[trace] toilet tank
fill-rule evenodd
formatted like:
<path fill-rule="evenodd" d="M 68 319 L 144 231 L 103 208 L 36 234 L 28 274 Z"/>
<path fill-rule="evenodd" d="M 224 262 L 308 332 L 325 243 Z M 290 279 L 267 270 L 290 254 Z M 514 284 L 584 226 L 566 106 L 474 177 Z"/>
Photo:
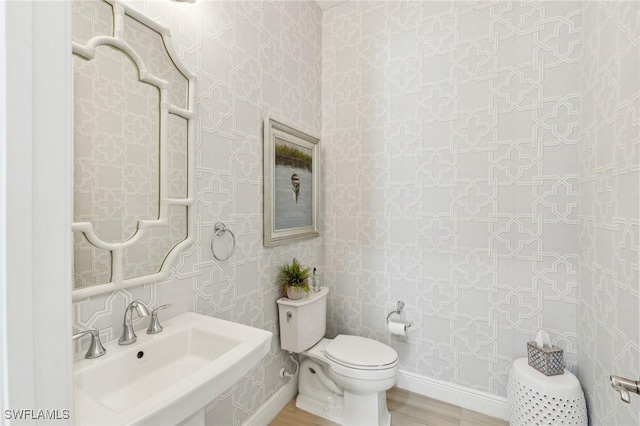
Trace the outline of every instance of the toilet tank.
<path fill-rule="evenodd" d="M 310 293 L 305 297 L 299 300 L 291 300 L 284 297 L 277 300 L 279 311 L 280 334 L 281 348 L 290 352 L 300 353 L 310 348 L 323 338 L 326 330 L 326 303 L 328 291 L 328 287 L 322 287 L 319 293 Z"/>

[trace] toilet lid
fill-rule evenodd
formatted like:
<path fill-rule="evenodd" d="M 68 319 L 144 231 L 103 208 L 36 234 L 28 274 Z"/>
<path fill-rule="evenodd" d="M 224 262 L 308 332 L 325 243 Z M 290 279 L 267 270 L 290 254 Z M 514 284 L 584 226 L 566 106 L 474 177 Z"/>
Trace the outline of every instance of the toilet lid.
<path fill-rule="evenodd" d="M 339 335 L 325 347 L 325 353 L 328 358 L 334 361 L 351 366 L 371 368 L 372 367 L 384 367 L 394 363 L 398 358 L 396 351 L 390 347 L 382 343 L 365 337 L 345 335 Z"/>

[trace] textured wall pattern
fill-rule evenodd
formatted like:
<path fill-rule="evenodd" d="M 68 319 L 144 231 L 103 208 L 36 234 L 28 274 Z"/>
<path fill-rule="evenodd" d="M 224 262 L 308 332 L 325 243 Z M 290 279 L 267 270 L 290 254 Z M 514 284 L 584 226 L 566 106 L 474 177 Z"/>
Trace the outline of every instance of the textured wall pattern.
<path fill-rule="evenodd" d="M 639 266 L 640 138 L 640 2 L 585 2 L 583 8 L 583 44 L 580 70 L 581 102 L 581 131 L 578 171 L 579 191 L 578 230 L 579 295 L 578 318 L 579 376 L 587 395 L 591 423 L 595 425 L 625 425 L 640 424 L 640 400 L 634 397 L 629 405 L 620 402 L 619 397 L 609 386 L 609 376 L 613 374 L 636 379 L 640 374 L 640 318 L 638 311 L 640 304 Z"/>
<path fill-rule="evenodd" d="M 325 281 L 331 284 L 329 329 L 334 333 L 344 332 L 367 336 L 390 344 L 400 353 L 402 369 L 505 396 L 507 367 L 515 358 L 526 356 L 526 344 L 540 327 L 549 331 L 564 352 L 569 366 L 576 365 L 576 166 L 578 137 L 580 4 L 567 2 L 347 2 L 323 13 L 322 133 L 325 167 Z M 391 337 L 385 329 L 385 316 L 400 298 L 407 304 L 406 315 L 415 325 L 405 342 Z"/>
<path fill-rule="evenodd" d="M 280 291 L 273 285 L 278 265 L 294 257 L 310 265 L 320 265 L 322 239 L 318 239 L 266 249 L 262 246 L 262 122 L 267 115 L 313 135 L 320 135 L 321 12 L 315 2 L 201 2 L 185 4 L 171 2 L 143 1 L 127 3 L 171 28 L 176 53 L 197 76 L 196 87 L 196 214 L 197 244 L 178 258 L 169 282 L 130 289 L 79 302 L 74 305 L 74 325 L 79 328 L 97 327 L 106 341 L 119 337 L 125 304 L 137 298 L 153 305 L 173 303 L 165 318 L 192 311 L 270 330 L 275 336 L 270 353 L 248 374 L 209 407 L 206 423 L 213 425 L 241 424 L 285 382 L 277 376 L 281 367 L 289 364 L 288 355 L 279 349 L 277 308 L 275 303 Z M 222 220 L 236 235 L 238 244 L 234 255 L 229 262 L 215 262 L 209 249 L 214 224 Z M 146 328 L 147 321 L 138 321 L 138 328 Z"/>

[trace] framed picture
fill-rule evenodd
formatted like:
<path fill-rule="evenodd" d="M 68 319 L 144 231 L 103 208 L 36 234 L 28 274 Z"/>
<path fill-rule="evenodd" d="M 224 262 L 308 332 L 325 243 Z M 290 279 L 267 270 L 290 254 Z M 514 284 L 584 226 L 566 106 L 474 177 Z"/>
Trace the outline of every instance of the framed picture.
<path fill-rule="evenodd" d="M 320 193 L 319 139 L 271 119 L 266 119 L 264 125 L 264 246 L 273 246 L 299 240 L 320 236 Z"/>

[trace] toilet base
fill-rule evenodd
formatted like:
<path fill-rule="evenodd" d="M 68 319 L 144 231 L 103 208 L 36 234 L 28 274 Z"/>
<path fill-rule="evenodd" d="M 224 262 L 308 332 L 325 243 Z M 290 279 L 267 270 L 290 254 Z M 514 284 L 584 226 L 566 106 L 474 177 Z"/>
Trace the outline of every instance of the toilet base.
<path fill-rule="evenodd" d="M 331 404 L 324 403 L 313 398 L 299 394 L 296 399 L 296 407 L 307 412 L 339 424 L 342 424 L 343 401 L 341 396 L 335 399 L 333 405 Z"/>
<path fill-rule="evenodd" d="M 374 425 L 385 426 L 390 426 L 391 422 L 391 416 L 386 405 L 386 392 L 382 392 L 377 395 L 369 396 L 377 400 L 378 410 L 362 409 L 348 410 L 345 412 L 343 404 L 345 398 L 349 407 L 370 406 L 366 401 L 364 405 L 354 404 L 354 400 L 348 401 L 352 398 L 362 398 L 362 396 L 347 393 L 343 396 L 334 397 L 333 404 L 327 404 L 304 395 L 298 395 L 296 399 L 296 407 L 308 412 L 317 416 L 345 426 L 370 426 Z"/>
<path fill-rule="evenodd" d="M 340 423 L 343 413 L 343 390 L 335 384 L 325 371 L 325 366 L 309 358 L 303 358 L 300 366 L 299 381 L 299 394 L 296 400 L 296 407 L 336 423 Z"/>
<path fill-rule="evenodd" d="M 381 392 L 377 394 L 369 395 L 361 395 L 345 392 L 344 397 L 344 403 L 347 409 L 343 410 L 342 423 L 340 424 L 351 426 L 368 426 L 373 425 L 386 426 L 390 426 L 391 417 L 386 404 L 386 392 Z"/>

